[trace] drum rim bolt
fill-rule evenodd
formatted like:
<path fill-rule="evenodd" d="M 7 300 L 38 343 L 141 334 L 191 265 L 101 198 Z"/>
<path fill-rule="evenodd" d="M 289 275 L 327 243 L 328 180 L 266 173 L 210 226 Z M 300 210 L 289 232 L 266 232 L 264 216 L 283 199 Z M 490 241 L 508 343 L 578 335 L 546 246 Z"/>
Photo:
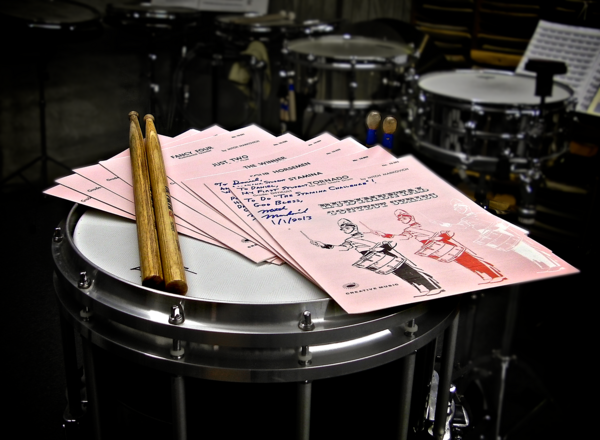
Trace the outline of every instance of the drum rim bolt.
<path fill-rule="evenodd" d="M 53 241 L 57 243 L 59 243 L 63 241 L 64 235 L 63 236 L 61 227 L 56 227 L 53 234 Z"/>
<path fill-rule="evenodd" d="M 299 323 L 298 322 L 298 327 L 302 330 L 306 331 L 310 331 L 314 329 L 315 327 L 314 323 L 312 321 L 312 316 L 310 311 L 307 310 L 303 312 L 302 317 Z"/>
<path fill-rule="evenodd" d="M 87 275 L 87 271 L 83 271 L 79 273 L 79 276 L 78 287 L 82 289 L 87 289 L 91 286 L 91 282 Z"/>
<path fill-rule="evenodd" d="M 177 304 L 179 305 L 175 305 L 171 306 L 171 310 L 168 322 L 173 325 L 179 325 L 183 323 L 184 323 L 185 319 L 184 309 L 182 304 Z"/>
<path fill-rule="evenodd" d="M 305 345 L 306 346 L 301 346 L 298 355 L 298 363 L 303 366 L 307 366 L 311 364 L 312 364 L 312 354 L 310 350 L 309 346 Z"/>
<path fill-rule="evenodd" d="M 403 325 L 404 329 L 404 334 L 412 338 L 414 335 L 418 330 L 418 326 L 415 321 L 415 319 L 412 319 Z"/>
<path fill-rule="evenodd" d="M 91 317 L 92 317 L 92 313 L 89 308 L 90 307 L 85 306 L 84 308 L 80 310 L 80 316 L 81 320 L 85 322 L 89 322 Z"/>
<path fill-rule="evenodd" d="M 172 347 L 170 350 L 170 354 L 173 359 L 179 360 L 183 358 L 185 354 L 185 349 L 181 346 L 181 341 L 177 339 L 173 339 L 173 342 Z"/>

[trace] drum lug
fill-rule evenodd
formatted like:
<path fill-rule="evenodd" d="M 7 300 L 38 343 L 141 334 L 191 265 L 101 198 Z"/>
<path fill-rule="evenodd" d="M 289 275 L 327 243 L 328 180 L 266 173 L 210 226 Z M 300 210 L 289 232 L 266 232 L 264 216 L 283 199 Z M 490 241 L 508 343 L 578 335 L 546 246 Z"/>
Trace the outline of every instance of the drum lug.
<path fill-rule="evenodd" d="M 53 234 L 53 240 L 55 243 L 59 243 L 63 241 L 64 236 L 60 227 L 56 227 Z"/>
<path fill-rule="evenodd" d="M 298 325 L 298 327 L 302 330 L 306 331 L 310 331 L 314 329 L 315 327 L 314 323 L 312 321 L 311 312 L 309 311 L 304 311 L 302 315 L 302 317 Z"/>

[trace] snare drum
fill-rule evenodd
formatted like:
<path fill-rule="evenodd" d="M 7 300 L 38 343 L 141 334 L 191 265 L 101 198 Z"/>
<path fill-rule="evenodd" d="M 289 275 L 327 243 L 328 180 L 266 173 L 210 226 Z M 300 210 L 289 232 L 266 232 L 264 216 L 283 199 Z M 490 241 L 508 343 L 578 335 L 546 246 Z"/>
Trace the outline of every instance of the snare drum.
<path fill-rule="evenodd" d="M 508 161 L 514 169 L 527 164 L 529 158 L 535 158 L 543 162 L 562 154 L 567 148 L 565 129 L 568 115 L 574 106 L 574 93 L 568 86 L 555 82 L 553 87 L 552 96 L 547 98 L 544 107 L 544 114 L 540 118 L 540 98 L 534 95 L 535 77 L 500 71 L 459 70 L 455 71 L 428 73 L 418 80 L 418 96 L 414 121 L 414 133 L 417 149 L 433 158 L 452 165 L 464 165 L 470 169 L 486 172 L 494 172 L 500 160 Z"/>
<path fill-rule="evenodd" d="M 233 252 L 181 236 L 180 241 L 189 287 L 188 295 L 184 297 L 141 287 L 135 223 L 76 205 L 55 236 L 52 246 L 55 265 L 55 285 L 62 317 L 72 324 L 83 337 L 84 347 L 93 345 L 93 350 L 116 354 L 125 361 L 177 378 L 186 378 L 186 384 L 203 379 L 225 383 L 299 384 L 299 431 L 307 429 L 310 411 L 310 385 L 313 380 L 326 387 L 332 378 L 360 372 L 398 360 L 409 369 L 396 375 L 401 384 L 394 393 L 402 406 L 410 403 L 413 385 L 409 370 L 414 367 L 414 350 L 436 353 L 428 344 L 446 330 L 444 341 L 454 340 L 457 326 L 456 298 L 447 298 L 364 314 L 348 315 L 321 290 L 288 266 L 256 265 Z M 230 386 L 213 397 L 205 386 L 196 395 L 188 393 L 186 402 L 230 399 L 232 408 L 247 402 L 247 411 L 259 410 L 257 417 L 269 417 L 259 411 L 264 400 L 259 388 L 243 399 Z M 360 383 L 343 387 L 354 396 L 355 408 L 344 409 L 348 414 L 365 412 Z M 102 381 L 92 359 L 85 365 L 89 396 Z M 123 382 L 126 390 L 134 389 L 138 377 L 135 373 L 121 381 L 113 378 L 107 384 Z M 236 415 L 226 411 L 224 425 L 218 429 L 235 429 Z M 92 394 L 90 400 L 99 425 L 102 400 Z M 269 403 L 294 411 L 294 395 L 288 405 L 289 396 Z M 331 425 L 331 414 L 315 414 L 315 424 Z M 261 429 L 261 438 L 281 438 L 281 432 L 270 433 L 266 423 Z M 335 401 L 336 393 L 324 391 L 323 399 Z M 159 385 L 153 380 L 143 382 L 150 390 Z M 447 359 L 452 362 L 454 347 L 450 344 Z M 422 414 L 424 402 L 419 400 L 416 413 Z M 388 409 L 397 408 L 386 401 L 378 404 Z M 331 405 L 346 406 L 349 402 L 345 399 Z M 125 374 L 126 369 L 116 367 L 116 375 Z M 424 389 L 414 384 L 414 396 Z M 175 416 L 185 421 L 185 409 Z M 398 421 L 388 420 L 392 432 Z M 337 432 L 357 429 L 353 424 Z M 407 413 L 400 422 L 407 428 Z M 201 413 L 201 421 L 212 416 Z M 445 383 L 449 386 L 450 377 L 446 374 Z M 366 432 L 374 428 L 369 423 Z"/>
<path fill-rule="evenodd" d="M 37 45 L 52 44 L 59 42 L 81 41 L 94 38 L 100 35 L 102 30 L 100 13 L 88 5 L 72 1 L 64 0 L 49 1 L 41 0 L 22 0 L 10 2 L 0 2 L 0 26 L 2 34 L 10 32 L 12 38 L 18 37 L 19 42 L 26 41 Z"/>
<path fill-rule="evenodd" d="M 147 3 L 132 4 L 130 3 L 114 3 L 107 6 L 105 22 L 113 26 L 118 27 L 131 32 L 138 32 L 142 31 L 149 32 L 153 34 L 165 32 L 181 31 L 198 26 L 200 18 L 200 11 L 193 9 L 184 7 L 172 6 L 158 6 Z"/>
<path fill-rule="evenodd" d="M 409 64 L 409 58 L 413 51 L 410 46 L 397 42 L 357 36 L 352 36 L 345 34 L 295 40 L 288 42 L 284 50 L 292 64 L 296 66 L 296 84 L 299 92 L 312 96 L 313 109 L 318 112 L 327 109 L 362 109 L 387 107 L 392 105 L 398 94 L 402 69 Z"/>
<path fill-rule="evenodd" d="M 323 35 L 333 32 L 338 25 L 338 21 L 323 21 L 316 19 L 301 21 L 294 20 L 293 14 L 251 15 L 231 15 L 219 16 L 215 18 L 216 35 L 228 43 L 244 48 L 253 40 L 257 40 L 267 44 L 271 43 L 277 45 L 279 51 L 284 40 L 294 39 L 310 35 Z"/>

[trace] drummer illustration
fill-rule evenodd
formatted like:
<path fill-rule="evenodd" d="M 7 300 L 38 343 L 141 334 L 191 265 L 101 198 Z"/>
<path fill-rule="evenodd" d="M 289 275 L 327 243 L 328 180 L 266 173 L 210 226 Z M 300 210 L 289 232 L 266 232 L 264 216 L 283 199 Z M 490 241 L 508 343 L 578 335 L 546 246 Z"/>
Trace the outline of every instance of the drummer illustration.
<path fill-rule="evenodd" d="M 548 272 L 562 270 L 562 266 L 550 258 L 549 255 L 533 247 L 516 234 L 509 231 L 509 225 L 498 221 L 493 217 L 489 216 L 480 216 L 472 211 L 469 206 L 457 199 L 452 200 L 454 210 L 464 216 L 457 225 L 477 230 L 480 234 L 475 243 L 489 247 L 499 251 L 510 252 L 515 252 L 538 266 L 543 271 Z"/>
<path fill-rule="evenodd" d="M 350 236 L 339 245 L 326 244 L 309 238 L 311 244 L 324 249 L 336 249 L 340 251 L 348 251 L 353 249 L 362 254 L 361 258 L 352 265 L 356 267 L 372 271 L 379 274 L 386 275 L 392 273 L 417 289 L 420 293 L 414 296 L 426 296 L 439 294 L 443 290 L 436 280 L 393 248 L 397 245 L 388 241 L 376 242 L 366 240 L 356 224 L 347 219 L 342 218 L 337 222 L 341 231 Z"/>
<path fill-rule="evenodd" d="M 443 263 L 449 263 L 453 262 L 464 267 L 480 277 L 484 282 L 479 284 L 497 283 L 507 279 L 491 264 L 478 257 L 476 254 L 453 238 L 454 233 L 449 231 L 444 231 L 434 232 L 423 229 L 413 216 L 403 209 L 398 209 L 393 213 L 402 224 L 406 225 L 401 233 L 397 234 L 384 233 L 379 231 L 370 230 L 370 233 L 386 238 L 394 238 L 403 240 L 407 240 L 413 238 L 422 243 L 424 245 L 415 253 L 418 255 L 431 258 Z"/>

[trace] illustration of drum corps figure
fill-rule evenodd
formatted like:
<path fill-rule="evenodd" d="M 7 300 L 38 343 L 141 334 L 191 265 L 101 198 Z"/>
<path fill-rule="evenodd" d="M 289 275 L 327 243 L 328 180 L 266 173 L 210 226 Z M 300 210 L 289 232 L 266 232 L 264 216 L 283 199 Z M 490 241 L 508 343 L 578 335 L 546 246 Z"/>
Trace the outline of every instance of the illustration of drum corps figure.
<path fill-rule="evenodd" d="M 564 269 L 558 263 L 551 259 L 549 255 L 533 247 L 516 234 L 512 233 L 508 230 L 509 226 L 503 223 L 497 221 L 492 217 L 481 216 L 472 211 L 468 205 L 454 198 L 452 201 L 454 211 L 464 215 L 464 216 L 456 226 L 477 230 L 480 235 L 474 242 L 499 251 L 508 252 L 513 252 L 525 258 L 536 265 L 543 272 L 547 272 L 558 271 Z"/>
<path fill-rule="evenodd" d="M 398 209 L 393 213 L 402 226 L 398 233 L 390 233 L 374 230 L 363 224 L 369 232 L 360 232 L 358 226 L 350 220 L 343 218 L 337 221 L 341 231 L 350 236 L 339 245 L 328 244 L 310 239 L 312 245 L 325 249 L 336 249 L 340 251 L 356 250 L 362 255 L 352 266 L 372 271 L 379 274 L 394 274 L 418 290 L 419 294 L 414 296 L 436 295 L 444 290 L 434 278 L 419 267 L 396 249 L 398 240 L 407 240 L 414 239 L 421 243 L 421 247 L 415 254 L 421 257 L 430 258 L 442 263 L 459 265 L 481 279 L 479 284 L 499 283 L 507 279 L 500 271 L 490 263 L 484 260 L 454 238 L 454 232 L 448 231 L 441 231 L 435 232 L 424 229 L 411 214 L 402 209 Z M 386 239 L 392 239 L 395 241 L 373 241 L 365 238 L 365 234 L 371 234 Z M 538 264 L 543 262 L 539 254 L 532 260 Z M 524 255 L 528 252 L 515 250 L 513 245 L 512 249 Z M 551 260 L 547 259 L 543 263 L 550 265 Z"/>

